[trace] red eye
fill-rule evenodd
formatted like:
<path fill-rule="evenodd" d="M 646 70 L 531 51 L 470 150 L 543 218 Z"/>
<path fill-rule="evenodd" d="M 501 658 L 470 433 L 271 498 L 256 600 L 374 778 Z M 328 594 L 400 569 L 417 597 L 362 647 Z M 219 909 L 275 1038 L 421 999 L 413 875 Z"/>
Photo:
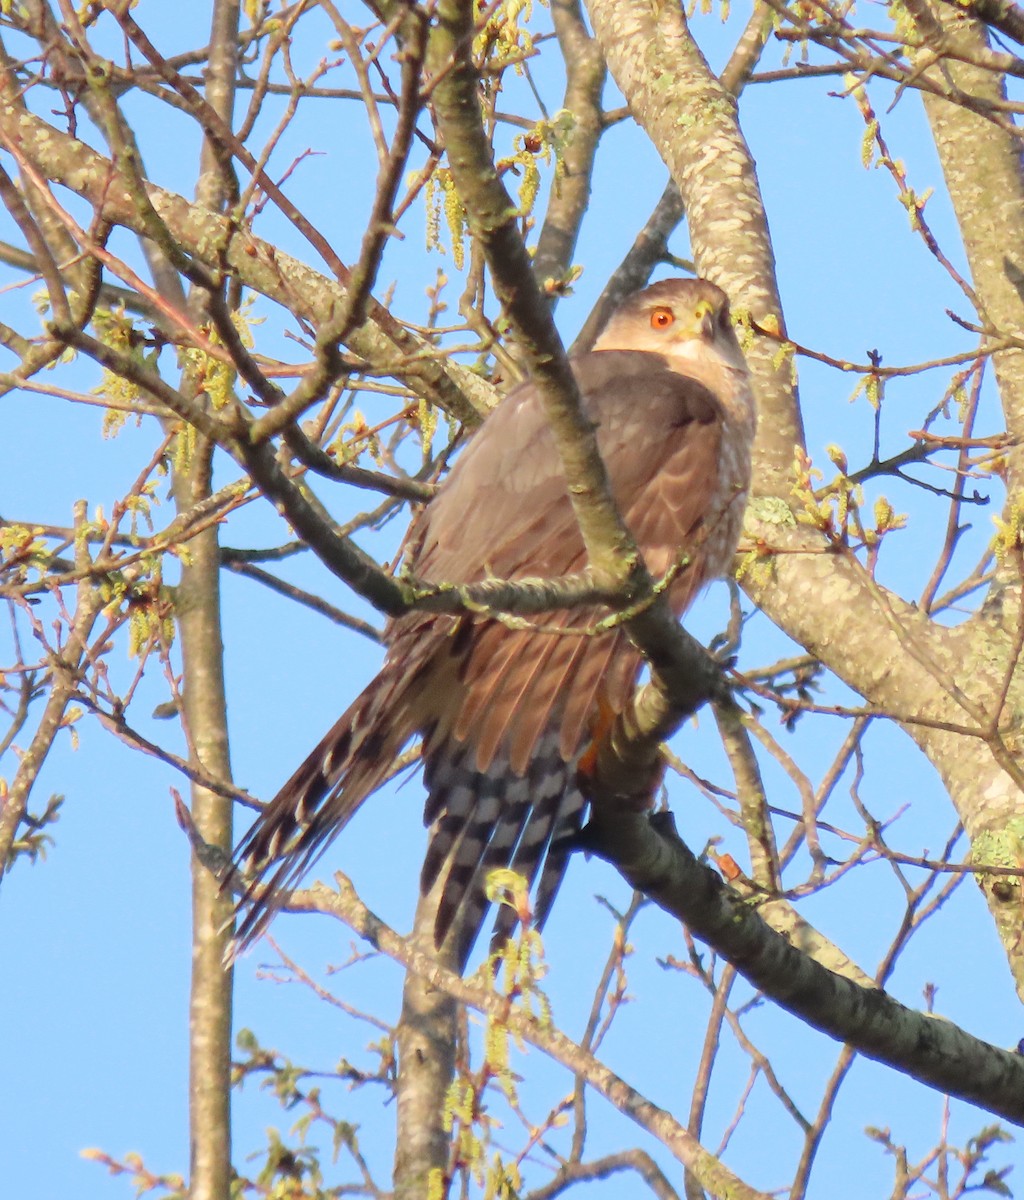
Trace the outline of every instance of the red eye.
<path fill-rule="evenodd" d="M 671 309 L 662 307 L 653 310 L 650 317 L 650 324 L 653 329 L 658 330 L 664 330 L 668 328 L 673 324 L 675 319 L 674 314 Z"/>

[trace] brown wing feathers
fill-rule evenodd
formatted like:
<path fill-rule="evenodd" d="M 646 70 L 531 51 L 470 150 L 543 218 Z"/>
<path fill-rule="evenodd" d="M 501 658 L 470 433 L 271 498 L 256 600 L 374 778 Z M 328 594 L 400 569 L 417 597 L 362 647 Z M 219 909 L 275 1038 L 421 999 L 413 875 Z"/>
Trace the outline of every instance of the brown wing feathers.
<path fill-rule="evenodd" d="M 426 818 L 433 826 L 422 878 L 425 890 L 447 869 L 436 929 L 438 942 L 457 921 L 458 957 L 467 957 L 485 914 L 484 877 L 493 866 L 510 865 L 538 883 L 535 919 L 542 924 L 564 873 L 571 837 L 579 828 L 585 804 L 576 782 L 576 763 L 599 703 L 621 712 L 634 686 L 641 659 L 620 630 L 593 636 L 585 632 L 604 612 L 586 609 L 544 615 L 537 621 L 566 628 L 566 636 L 509 629 L 494 619 L 408 616 L 391 623 L 387 665 L 275 797 L 238 849 L 238 858 L 271 871 L 268 890 L 253 884 L 239 938 L 244 942 L 258 934 L 290 888 L 387 774 L 396 755 L 416 733 L 424 733 Z M 586 556 L 536 394 L 529 385 L 508 397 L 460 459 L 416 532 L 412 573 L 432 581 L 564 574 L 581 568 Z M 662 572 L 701 527 L 706 497 L 715 484 L 722 412 L 706 388 L 671 371 L 657 355 L 613 351 L 587 355 L 575 365 L 619 504 L 653 570 Z M 704 578 L 699 549 L 685 583 L 672 589 L 677 607 L 687 603 Z M 502 908 L 497 933 L 508 933 L 515 917 Z"/>

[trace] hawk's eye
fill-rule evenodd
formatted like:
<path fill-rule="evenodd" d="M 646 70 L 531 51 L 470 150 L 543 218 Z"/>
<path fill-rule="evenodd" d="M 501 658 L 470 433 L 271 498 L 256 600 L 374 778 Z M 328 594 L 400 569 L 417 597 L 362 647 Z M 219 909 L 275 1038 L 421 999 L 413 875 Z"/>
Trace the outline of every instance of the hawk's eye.
<path fill-rule="evenodd" d="M 656 330 L 664 330 L 670 327 L 674 323 L 675 317 L 673 312 L 670 308 L 660 307 L 653 310 L 650 317 L 650 323 L 652 328 Z"/>

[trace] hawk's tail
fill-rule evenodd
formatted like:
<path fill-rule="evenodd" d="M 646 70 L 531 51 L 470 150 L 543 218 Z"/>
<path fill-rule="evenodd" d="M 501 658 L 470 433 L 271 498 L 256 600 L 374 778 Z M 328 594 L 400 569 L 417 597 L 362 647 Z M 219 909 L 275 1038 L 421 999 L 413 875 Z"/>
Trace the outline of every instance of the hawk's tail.
<path fill-rule="evenodd" d="M 437 947 L 449 936 L 459 968 L 463 969 L 489 909 L 485 882 L 491 869 L 508 867 L 525 877 L 531 891 L 536 884 L 533 925 L 542 927 L 562 879 L 587 804 L 576 780 L 580 719 L 574 721 L 567 739 L 564 719 L 551 719 L 560 689 L 552 686 L 523 703 L 526 752 L 514 736 L 507 736 L 508 715 L 485 759 L 478 740 L 487 727 L 488 705 L 470 731 L 453 728 L 461 686 L 438 673 L 400 659 L 386 668 L 347 710 L 264 810 L 236 849 L 235 875 L 244 879 L 234 954 L 258 939 L 300 880 L 367 797 L 387 779 L 402 748 L 416 732 L 424 732 L 425 783 L 429 794 L 424 817 L 432 832 L 421 879 L 424 895 L 441 879 L 434 934 Z M 502 906 L 496 918 L 493 948 L 501 944 L 514 930 L 517 917 L 510 907 Z M 600 671 L 587 672 L 576 695 L 587 710 Z M 562 652 L 574 663 L 577 644 L 564 642 Z"/>
<path fill-rule="evenodd" d="M 548 730 L 537 743 L 525 775 L 514 772 L 506 754 L 499 751 L 485 769 L 477 769 L 473 744 L 447 744 L 428 756 L 425 775 L 429 796 L 424 819 L 431 824 L 431 835 L 422 875 L 422 892 L 427 893 L 444 871 L 444 879 L 435 923 L 435 941 L 439 946 L 450 933 L 459 970 L 463 970 L 490 907 L 485 888 L 489 871 L 506 866 L 525 877 L 530 890 L 539 877 L 534 904 L 533 925 L 542 928 L 565 872 L 571 850 L 582 823 L 586 802 L 576 783 L 576 763 L 562 758 L 558 726 Z M 517 918 L 511 907 L 502 905 L 495 920 L 492 950 L 500 946 L 515 929 Z"/>
<path fill-rule="evenodd" d="M 233 879 L 241 879 L 245 890 L 237 907 L 240 917 L 232 953 L 238 955 L 262 934 L 300 879 L 348 822 L 366 798 L 386 780 L 402 747 L 416 732 L 414 722 L 402 719 L 405 681 L 397 672 L 385 670 L 350 706 L 263 811 L 235 850 Z"/>

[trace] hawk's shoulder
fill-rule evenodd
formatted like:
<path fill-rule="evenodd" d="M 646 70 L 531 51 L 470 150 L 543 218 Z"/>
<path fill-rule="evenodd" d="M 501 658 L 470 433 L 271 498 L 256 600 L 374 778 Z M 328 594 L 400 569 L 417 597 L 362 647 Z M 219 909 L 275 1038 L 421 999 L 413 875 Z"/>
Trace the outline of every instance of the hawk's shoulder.
<path fill-rule="evenodd" d="M 570 360 L 589 414 L 599 420 L 610 417 L 610 409 L 630 410 L 650 427 L 670 427 L 694 423 L 705 426 L 724 421 L 725 414 L 722 406 L 712 391 L 698 378 L 684 374 L 673 368 L 665 356 L 647 351 L 597 350 L 576 357 Z"/>

